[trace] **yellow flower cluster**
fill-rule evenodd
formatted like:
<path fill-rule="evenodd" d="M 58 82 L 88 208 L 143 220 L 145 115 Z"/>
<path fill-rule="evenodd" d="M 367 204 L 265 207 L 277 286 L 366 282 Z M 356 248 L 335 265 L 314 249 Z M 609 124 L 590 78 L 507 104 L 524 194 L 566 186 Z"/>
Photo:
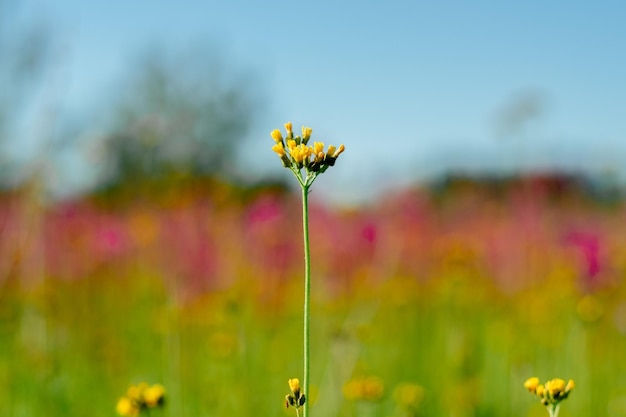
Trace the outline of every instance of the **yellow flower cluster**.
<path fill-rule="evenodd" d="M 314 142 L 312 147 L 308 145 L 312 132 L 312 128 L 303 126 L 301 136 L 294 136 L 291 121 L 284 125 L 287 133 L 285 139 L 279 129 L 273 130 L 270 134 L 276 144 L 271 148 L 281 159 L 284 167 L 297 170 L 304 168 L 309 172 L 316 173 L 322 173 L 329 167 L 334 165 L 337 158 L 346 148 L 343 144 L 337 147 L 330 145 L 324 153 L 324 143 L 320 142 Z"/>
<path fill-rule="evenodd" d="M 288 384 L 291 392 L 291 394 L 286 395 L 285 399 L 285 403 L 286 407 L 292 406 L 297 409 L 306 403 L 306 399 L 305 394 L 301 392 L 300 383 L 299 379 L 296 378 L 288 380 Z"/>
<path fill-rule="evenodd" d="M 343 391 L 345 398 L 352 401 L 356 400 L 376 401 L 381 399 L 384 393 L 384 384 L 379 378 L 370 376 L 371 377 L 360 378 L 356 378 L 349 381 L 343 386 Z"/>
<path fill-rule="evenodd" d="M 541 384 L 537 377 L 532 377 L 525 381 L 524 386 L 530 393 L 537 395 L 543 405 L 547 406 L 550 405 L 556 405 L 561 401 L 567 398 L 571 390 L 575 388 L 575 383 L 571 378 L 567 383 L 562 379 L 558 378 L 547 381 L 545 384 Z"/>
<path fill-rule="evenodd" d="M 128 389 L 126 395 L 118 400 L 116 408 L 117 413 L 122 416 L 133 417 L 139 416 L 142 411 L 149 408 L 150 409 L 162 406 L 164 404 L 165 394 L 165 390 L 163 386 L 159 384 L 150 385 L 144 382 L 137 385 L 131 385 Z"/>

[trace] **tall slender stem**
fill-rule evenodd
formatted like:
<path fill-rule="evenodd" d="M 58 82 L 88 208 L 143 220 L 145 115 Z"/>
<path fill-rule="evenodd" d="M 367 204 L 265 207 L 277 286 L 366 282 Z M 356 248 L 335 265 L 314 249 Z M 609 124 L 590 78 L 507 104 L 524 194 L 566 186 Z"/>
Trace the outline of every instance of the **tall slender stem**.
<path fill-rule="evenodd" d="M 558 417 L 559 411 L 559 404 L 550 404 L 548 407 L 549 416 L 552 417 Z"/>
<path fill-rule="evenodd" d="M 308 417 L 308 408 L 310 400 L 309 393 L 309 371 L 310 367 L 309 360 L 309 339 L 310 331 L 309 327 L 310 321 L 310 259 L 309 238 L 308 215 L 308 199 L 309 185 L 302 185 L 303 222 L 304 252 L 305 270 L 304 295 L 304 336 L 303 334 L 304 358 L 303 389 L 306 399 L 303 409 L 303 417 Z"/>

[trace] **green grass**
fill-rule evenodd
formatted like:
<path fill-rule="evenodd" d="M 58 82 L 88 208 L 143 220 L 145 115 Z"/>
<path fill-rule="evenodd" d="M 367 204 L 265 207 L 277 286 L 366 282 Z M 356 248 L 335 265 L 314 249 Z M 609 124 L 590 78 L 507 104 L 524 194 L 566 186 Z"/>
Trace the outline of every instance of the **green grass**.
<path fill-rule="evenodd" d="M 301 376 L 301 305 L 297 280 L 287 286 L 278 301 L 272 304 L 257 299 L 258 284 L 243 280 L 229 289 L 213 292 L 179 304 L 168 295 L 162 282 L 157 276 L 127 275 L 120 271 L 120 276 L 98 276 L 76 281 L 47 280 L 38 288 L 22 289 L 14 279 L 6 282 L 1 294 L 0 415 L 66 416 L 70 415 L 111 416 L 116 402 L 129 384 L 143 381 L 164 383 L 169 396 L 163 416 L 291 415 L 294 410 L 283 410 L 283 397 L 288 393 L 287 378 Z M 605 414 L 607 405 L 622 398 L 626 387 L 623 356 L 626 340 L 612 323 L 623 308 L 618 293 L 597 294 L 606 298 L 604 316 L 588 324 L 580 319 L 576 311 L 578 292 L 568 289 L 568 280 L 553 283 L 564 291 L 531 289 L 508 297 L 482 279 L 460 274 L 453 279 L 419 282 L 410 278 L 393 277 L 376 284 L 361 282 L 350 296 L 328 297 L 317 291 L 312 308 L 312 382 L 318 397 L 311 410 L 313 415 L 401 415 L 392 395 L 394 387 L 406 381 L 424 386 L 425 394 L 418 415 L 496 416 L 503 415 L 540 415 L 546 411 L 522 387 L 528 376 L 574 378 L 578 387 L 562 407 L 562 416 Z M 385 383 L 385 394 L 380 401 L 354 404 L 343 399 L 342 385 L 353 376 L 377 376 Z"/>

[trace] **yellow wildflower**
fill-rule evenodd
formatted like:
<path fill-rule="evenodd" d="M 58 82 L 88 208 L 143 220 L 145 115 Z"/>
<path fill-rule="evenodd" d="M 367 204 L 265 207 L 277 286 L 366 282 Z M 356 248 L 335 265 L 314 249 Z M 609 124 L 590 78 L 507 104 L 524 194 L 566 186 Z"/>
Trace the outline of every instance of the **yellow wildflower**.
<path fill-rule="evenodd" d="M 565 381 L 563 379 L 557 378 L 556 378 L 545 383 L 545 388 L 546 390 L 551 396 L 556 397 L 561 393 L 564 392 L 565 385 Z"/>
<path fill-rule="evenodd" d="M 288 134 L 292 133 L 292 123 L 290 122 L 288 122 L 284 124 L 284 126 L 286 130 L 288 133 Z"/>
<path fill-rule="evenodd" d="M 272 138 L 273 138 L 276 143 L 281 142 L 283 139 L 280 130 L 276 129 L 274 129 L 270 134 Z"/>
<path fill-rule="evenodd" d="M 118 400 L 116 407 L 116 410 L 119 415 L 127 417 L 135 417 L 139 415 L 139 408 L 136 402 L 127 397 L 123 397 Z"/>
<path fill-rule="evenodd" d="M 548 381 L 544 384 L 539 384 L 539 378 L 533 377 L 527 380 L 524 384 L 525 388 L 538 397 L 543 405 L 554 408 L 563 400 L 567 398 L 570 392 L 575 386 L 574 380 L 570 379 L 566 384 L 563 379 L 557 378 Z"/>
<path fill-rule="evenodd" d="M 285 150 L 283 145 L 281 142 L 277 142 L 271 149 L 281 157 L 285 155 Z"/>
<path fill-rule="evenodd" d="M 342 143 L 337 150 L 331 155 L 333 158 L 337 158 L 341 153 L 345 151 L 345 147 Z"/>
<path fill-rule="evenodd" d="M 313 152 L 316 156 L 317 155 L 321 152 L 323 152 L 324 147 L 324 143 L 322 142 L 314 142 L 313 147 Z"/>
<path fill-rule="evenodd" d="M 311 154 L 312 149 L 303 144 L 295 146 L 291 151 L 291 155 L 294 161 L 299 164 L 308 162 L 308 160 Z"/>
<path fill-rule="evenodd" d="M 305 395 L 301 391 L 299 379 L 295 378 L 288 380 L 288 384 L 290 388 L 291 394 L 286 395 L 285 399 L 285 403 L 286 407 L 292 406 L 298 408 L 305 404 L 306 400 Z"/>
<path fill-rule="evenodd" d="M 308 141 L 308 140 L 311 136 L 312 132 L 312 128 L 308 127 L 302 126 L 302 137 L 304 141 Z"/>
<path fill-rule="evenodd" d="M 159 384 L 155 384 L 145 390 L 144 395 L 145 404 L 150 408 L 153 408 L 162 403 L 164 399 L 165 394 L 165 390 L 163 386 Z"/>
<path fill-rule="evenodd" d="M 132 385 L 128 388 L 127 392 L 127 396 L 131 399 L 138 403 L 142 403 L 145 390 L 148 388 L 148 384 L 145 382 L 141 382 L 140 384 L 136 385 Z"/>
<path fill-rule="evenodd" d="M 524 387 L 529 390 L 528 391 L 532 393 L 536 393 L 537 387 L 540 385 L 539 378 L 535 377 L 531 377 L 524 383 Z"/>
<path fill-rule="evenodd" d="M 352 379 L 343 386 L 343 393 L 347 400 L 356 400 L 375 401 L 381 399 L 384 393 L 384 386 L 382 380 L 376 377 L 368 377 L 366 378 Z"/>
<path fill-rule="evenodd" d="M 542 397 L 545 392 L 545 388 L 544 385 L 540 384 L 541 385 L 538 385 L 535 392 L 537 396 Z"/>

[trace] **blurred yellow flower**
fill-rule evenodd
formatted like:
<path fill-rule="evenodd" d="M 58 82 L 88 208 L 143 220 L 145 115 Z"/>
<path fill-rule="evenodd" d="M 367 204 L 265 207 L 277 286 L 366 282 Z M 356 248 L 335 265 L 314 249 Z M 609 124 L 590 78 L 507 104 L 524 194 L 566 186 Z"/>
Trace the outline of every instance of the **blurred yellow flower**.
<path fill-rule="evenodd" d="M 118 400 L 116 407 L 116 410 L 118 414 L 122 416 L 133 417 L 138 416 L 140 409 L 134 401 L 127 397 L 123 397 Z"/>
<path fill-rule="evenodd" d="M 381 379 L 374 377 L 368 377 L 364 378 L 355 378 L 345 383 L 343 387 L 343 391 L 345 398 L 352 401 L 356 400 L 373 401 L 381 399 L 384 393 L 384 385 Z"/>
<path fill-rule="evenodd" d="M 539 378 L 533 377 L 527 380 L 524 384 L 525 388 L 538 397 L 543 405 L 547 406 L 551 416 L 555 413 L 558 413 L 558 405 L 562 400 L 566 399 L 571 391 L 575 386 L 574 380 L 570 379 L 566 384 L 564 380 L 560 378 L 556 378 L 548 381 L 543 385 L 539 383 Z"/>
<path fill-rule="evenodd" d="M 535 377 L 530 377 L 524 384 L 524 386 L 529 392 L 534 393 L 536 392 L 537 388 L 540 384 L 539 378 Z"/>
<path fill-rule="evenodd" d="M 292 123 L 290 122 L 288 122 L 284 124 L 284 126 L 286 130 L 288 133 L 289 134 L 293 133 L 292 132 Z"/>
<path fill-rule="evenodd" d="M 131 399 L 138 403 L 139 403 L 143 402 L 143 396 L 145 391 L 148 387 L 149 386 L 146 382 L 142 382 L 137 385 L 131 385 L 127 390 L 127 396 Z"/>
<path fill-rule="evenodd" d="M 144 393 L 144 399 L 146 404 L 148 408 L 153 408 L 162 403 L 164 399 L 165 394 L 165 390 L 163 386 L 159 384 L 155 384 L 146 389 Z"/>
<path fill-rule="evenodd" d="M 563 379 L 557 378 L 556 378 L 545 383 L 545 388 L 548 393 L 552 396 L 556 396 L 560 393 L 564 391 L 565 386 L 565 382 Z"/>
<path fill-rule="evenodd" d="M 154 408 L 164 404 L 165 390 L 161 384 L 150 385 L 145 382 L 141 382 L 140 384 L 130 386 L 127 390 L 127 394 L 118 400 L 116 407 L 117 413 L 123 416 L 136 417 L 146 408 Z"/>

